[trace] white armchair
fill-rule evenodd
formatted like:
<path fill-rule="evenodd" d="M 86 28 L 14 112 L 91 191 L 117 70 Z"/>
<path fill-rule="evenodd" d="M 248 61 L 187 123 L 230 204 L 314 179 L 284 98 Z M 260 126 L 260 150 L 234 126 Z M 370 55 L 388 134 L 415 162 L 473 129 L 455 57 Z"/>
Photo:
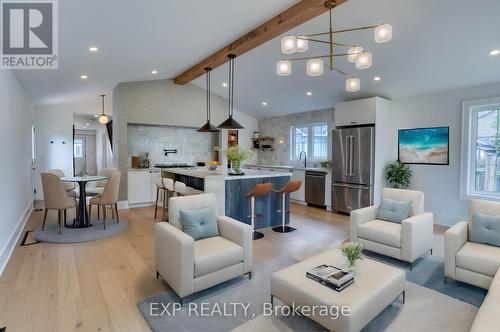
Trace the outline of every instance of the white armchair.
<path fill-rule="evenodd" d="M 202 194 L 193 196 L 173 197 L 169 200 L 169 222 L 156 223 L 155 230 L 156 269 L 157 277 L 161 276 L 178 295 L 182 303 L 182 299 L 190 295 L 236 277 L 247 274 L 251 279 L 252 257 L 252 228 L 248 225 L 226 216 L 219 216 L 217 220 L 219 236 L 196 240 L 182 231 L 182 224 L 180 220 L 180 210 L 198 209 L 209 207 L 217 207 L 215 195 L 211 194 Z"/>
<path fill-rule="evenodd" d="M 472 214 L 476 212 L 493 215 L 500 215 L 500 203 L 491 201 L 472 199 L 470 204 L 468 221 L 460 221 L 445 232 L 445 279 L 450 278 L 477 286 L 483 288 L 488 289 L 500 266 L 500 247 L 479 243 L 469 242 L 472 219 Z"/>
<path fill-rule="evenodd" d="M 413 262 L 418 258 L 427 252 L 432 252 L 433 244 L 433 213 L 424 213 L 424 193 L 410 190 L 383 188 L 382 198 L 389 198 L 395 200 L 406 200 L 411 201 L 410 213 L 408 218 L 402 221 L 401 224 L 382 220 L 376 219 L 379 208 L 378 206 L 373 206 L 351 211 L 350 220 L 350 235 L 351 241 L 362 243 L 365 249 L 411 263 L 409 268 L 413 268 Z"/>

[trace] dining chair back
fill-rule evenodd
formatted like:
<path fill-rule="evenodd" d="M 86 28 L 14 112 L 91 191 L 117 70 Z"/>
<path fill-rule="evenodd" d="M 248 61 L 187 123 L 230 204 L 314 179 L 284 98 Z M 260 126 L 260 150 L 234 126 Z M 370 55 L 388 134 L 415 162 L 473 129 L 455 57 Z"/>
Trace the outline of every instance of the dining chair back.
<path fill-rule="evenodd" d="M 67 193 L 63 184 L 58 175 L 51 173 L 41 173 L 42 186 L 44 197 L 45 211 L 42 229 L 43 231 L 45 224 L 48 210 L 58 210 L 59 234 L 62 230 L 61 222 L 62 224 L 62 218 L 61 211 L 64 211 L 64 219 L 66 219 L 66 209 L 75 207 L 76 205 L 74 199 L 68 197 Z"/>
<path fill-rule="evenodd" d="M 89 212 L 89 216 L 93 215 L 92 214 L 92 205 L 98 205 L 98 218 L 99 216 L 99 207 L 103 207 L 103 225 L 106 230 L 106 206 L 111 206 L 112 214 L 116 213 L 116 217 L 118 224 L 119 222 L 118 208 L 117 206 L 121 173 L 122 172 L 117 171 L 111 175 L 106 184 L 103 192 L 100 196 L 94 197 L 90 200 Z"/>
<path fill-rule="evenodd" d="M 47 171 L 47 173 L 56 175 L 58 178 L 62 178 L 66 176 L 64 172 L 60 169 L 51 169 Z M 63 185 L 65 189 L 65 191 L 69 192 L 75 189 L 75 184 L 73 183 L 64 183 L 63 181 Z"/>

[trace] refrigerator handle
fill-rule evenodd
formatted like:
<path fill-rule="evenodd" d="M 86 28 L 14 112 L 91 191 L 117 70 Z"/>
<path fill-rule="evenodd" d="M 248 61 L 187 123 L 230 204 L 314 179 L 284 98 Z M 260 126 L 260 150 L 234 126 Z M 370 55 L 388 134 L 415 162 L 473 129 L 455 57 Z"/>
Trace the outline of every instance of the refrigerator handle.
<path fill-rule="evenodd" d="M 349 175 L 351 176 L 355 175 L 353 173 L 353 167 L 354 143 L 355 138 L 352 134 L 350 137 L 349 150 L 349 160 L 350 158 L 349 165 L 350 163 Z"/>
<path fill-rule="evenodd" d="M 350 136 L 345 136 L 346 146 L 347 155 L 345 159 L 345 171 L 347 176 L 351 175 L 350 174 L 350 140 Z"/>

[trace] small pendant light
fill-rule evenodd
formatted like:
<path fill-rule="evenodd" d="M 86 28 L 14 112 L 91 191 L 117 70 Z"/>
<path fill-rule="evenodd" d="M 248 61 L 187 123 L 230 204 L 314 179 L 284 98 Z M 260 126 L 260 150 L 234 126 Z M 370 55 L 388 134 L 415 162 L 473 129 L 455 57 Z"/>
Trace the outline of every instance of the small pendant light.
<path fill-rule="evenodd" d="M 208 67 L 204 69 L 206 70 L 206 76 L 207 106 L 207 111 L 206 109 L 207 115 L 207 123 L 197 130 L 199 132 L 219 132 L 219 130 L 213 125 L 212 125 L 210 121 L 211 113 L 210 107 L 211 103 L 211 72 L 212 68 Z"/>
<path fill-rule="evenodd" d="M 237 56 L 233 54 L 228 54 L 229 62 L 229 118 L 219 125 L 218 128 L 223 129 L 243 129 L 244 127 L 235 120 L 233 119 L 234 109 L 234 60 Z"/>
<path fill-rule="evenodd" d="M 98 121 L 102 124 L 107 124 L 109 121 L 109 117 L 105 114 L 104 109 L 104 99 L 105 95 L 100 95 L 100 96 L 102 100 L 102 114 L 99 116 Z"/>

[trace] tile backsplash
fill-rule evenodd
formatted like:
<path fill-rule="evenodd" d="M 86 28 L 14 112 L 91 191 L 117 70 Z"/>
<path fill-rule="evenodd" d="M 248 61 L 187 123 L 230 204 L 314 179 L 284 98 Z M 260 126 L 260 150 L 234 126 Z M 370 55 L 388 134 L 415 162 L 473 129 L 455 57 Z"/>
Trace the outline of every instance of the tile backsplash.
<path fill-rule="evenodd" d="M 131 156 L 137 156 L 141 153 L 148 152 L 152 164 L 163 163 L 185 162 L 194 164 L 197 162 L 209 162 L 212 158 L 212 134 L 197 132 L 195 128 L 191 128 L 172 126 L 163 126 L 141 125 L 129 124 L 127 129 L 128 131 L 128 150 L 129 160 Z M 172 154 L 164 155 L 164 149 L 176 149 L 178 153 Z"/>

